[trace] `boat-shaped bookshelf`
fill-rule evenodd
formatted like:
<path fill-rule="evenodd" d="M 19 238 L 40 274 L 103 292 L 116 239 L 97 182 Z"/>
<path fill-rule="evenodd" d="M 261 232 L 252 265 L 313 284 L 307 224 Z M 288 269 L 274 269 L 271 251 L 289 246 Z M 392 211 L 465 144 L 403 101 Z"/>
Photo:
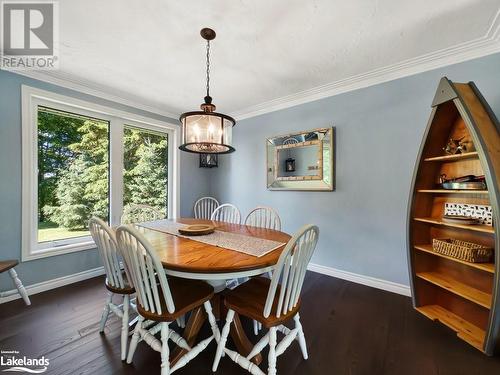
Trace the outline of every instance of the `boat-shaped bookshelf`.
<path fill-rule="evenodd" d="M 455 83 L 443 77 L 440 83 L 433 101 L 431 114 L 417 160 L 411 190 L 408 213 L 408 254 L 413 303 L 416 310 L 431 319 L 440 322 L 456 332 L 457 336 L 488 355 L 493 355 L 500 347 L 500 232 L 499 192 L 500 180 L 500 126 L 489 106 L 473 83 Z M 432 245 L 434 239 L 444 238 L 461 240 L 486 246 L 494 249 L 494 255 L 488 263 L 473 263 L 435 252 Z M 445 203 L 487 205 L 492 207 L 493 225 L 477 225 L 447 222 L 443 220 Z M 475 191 L 442 189 L 438 184 L 440 175 L 455 177 L 470 175 L 485 176 L 487 189 Z M 443 149 L 450 139 L 465 139 L 470 141 L 466 151 L 448 156 Z"/>

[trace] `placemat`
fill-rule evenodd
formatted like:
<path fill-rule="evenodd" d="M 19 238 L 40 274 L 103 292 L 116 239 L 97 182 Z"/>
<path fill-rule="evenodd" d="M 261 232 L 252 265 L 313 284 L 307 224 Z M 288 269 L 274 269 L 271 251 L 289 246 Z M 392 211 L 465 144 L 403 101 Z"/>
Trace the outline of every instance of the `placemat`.
<path fill-rule="evenodd" d="M 286 243 L 276 241 L 258 238 L 237 233 L 226 232 L 217 230 L 213 233 L 207 235 L 197 236 L 186 236 L 179 233 L 177 229 L 189 226 L 187 225 L 171 221 L 167 219 L 141 223 L 137 223 L 136 225 L 146 228 L 181 237 L 219 247 L 240 252 L 257 257 L 261 257 L 285 244 Z"/>

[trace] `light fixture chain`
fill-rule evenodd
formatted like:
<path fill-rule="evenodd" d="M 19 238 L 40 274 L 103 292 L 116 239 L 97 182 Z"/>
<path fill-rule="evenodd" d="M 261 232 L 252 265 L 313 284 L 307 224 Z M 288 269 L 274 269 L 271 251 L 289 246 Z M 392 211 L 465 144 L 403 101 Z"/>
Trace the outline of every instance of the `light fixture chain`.
<path fill-rule="evenodd" d="M 206 67 L 206 71 L 207 79 L 206 86 L 207 96 L 211 96 L 209 94 L 210 73 L 210 42 L 211 41 L 207 40 L 207 44 L 206 61 L 207 59 Z"/>

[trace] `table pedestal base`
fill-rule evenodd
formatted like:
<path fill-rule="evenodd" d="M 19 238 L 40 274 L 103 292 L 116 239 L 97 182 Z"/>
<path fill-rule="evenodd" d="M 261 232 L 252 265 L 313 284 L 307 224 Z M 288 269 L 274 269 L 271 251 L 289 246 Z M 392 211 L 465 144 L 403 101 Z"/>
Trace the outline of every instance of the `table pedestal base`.
<path fill-rule="evenodd" d="M 203 307 L 198 307 L 192 311 L 182 336 L 191 347 L 195 345 L 198 334 L 207 317 Z M 230 334 L 238 352 L 244 356 L 248 355 L 254 346 L 248 338 L 243 328 L 239 315 L 235 314 L 231 327 Z M 225 324 L 225 315 L 228 312 L 223 303 L 223 293 L 219 294 L 216 294 L 211 301 L 214 314 L 217 318 L 222 320 L 222 324 Z M 171 366 L 173 366 L 187 351 L 178 347 L 177 347 L 170 358 Z M 250 360 L 258 366 L 262 361 L 262 356 L 260 353 Z M 225 314 L 221 316 L 221 311 Z"/>

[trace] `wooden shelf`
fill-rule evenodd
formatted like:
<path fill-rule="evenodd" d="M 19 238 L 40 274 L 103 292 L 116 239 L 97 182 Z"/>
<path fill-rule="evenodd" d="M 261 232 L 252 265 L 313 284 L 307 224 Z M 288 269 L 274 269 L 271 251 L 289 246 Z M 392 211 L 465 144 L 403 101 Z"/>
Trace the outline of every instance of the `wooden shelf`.
<path fill-rule="evenodd" d="M 431 189 L 421 189 L 417 191 L 420 193 L 425 193 L 446 194 L 463 194 L 482 195 L 488 195 L 488 190 L 463 190 Z"/>
<path fill-rule="evenodd" d="M 442 217 L 446 203 L 457 204 L 490 205 L 500 200 L 500 136 L 497 122 L 489 106 L 473 83 L 454 83 L 443 77 L 439 84 L 432 105 L 432 110 L 421 146 L 412 184 L 409 206 L 410 219 L 408 225 L 408 259 L 412 280 L 412 300 L 417 309 L 433 320 L 438 320 L 455 330 L 460 337 L 488 355 L 493 355 L 498 348 L 500 334 L 496 328 L 500 321 L 500 300 L 491 296 L 500 286 L 500 279 L 496 272 L 500 266 L 493 258 L 489 263 L 471 263 L 434 252 L 432 248 L 433 238 L 451 238 L 484 245 L 500 252 L 500 233 L 498 212 L 494 212 L 494 226 L 481 224 L 475 225 L 469 221 L 447 220 Z M 437 183 L 443 175 L 456 178 L 470 175 L 485 176 L 489 186 L 476 186 L 482 190 L 448 189 Z M 458 140 L 467 145 L 467 153 L 446 156 L 444 148 L 448 147 L 450 140 Z M 466 187 L 461 185 L 444 185 L 448 187 Z"/>
<path fill-rule="evenodd" d="M 437 272 L 417 272 L 415 276 L 440 287 L 450 292 L 475 303 L 490 310 L 492 298 L 491 294 L 479 290 L 463 283 L 447 275 Z"/>
<path fill-rule="evenodd" d="M 494 274 L 495 270 L 495 266 L 494 263 L 473 263 L 465 261 L 438 253 L 432 250 L 432 245 L 415 245 L 414 248 L 419 251 L 423 252 L 455 262 L 463 264 L 489 273 Z"/>
<path fill-rule="evenodd" d="M 446 226 L 451 227 L 474 231 L 485 233 L 494 234 L 494 227 L 486 225 L 472 225 L 458 224 L 446 222 L 443 221 L 439 218 L 434 218 L 430 217 L 428 218 L 414 218 L 415 221 L 438 225 Z"/>
<path fill-rule="evenodd" d="M 433 157 L 425 158 L 424 161 L 428 162 L 432 162 L 436 161 L 441 162 L 449 162 L 453 161 L 469 159 L 474 158 L 478 158 L 478 152 L 470 152 L 468 153 L 452 155 L 449 155 Z"/>
<path fill-rule="evenodd" d="M 438 305 L 428 305 L 424 306 L 418 307 L 416 309 L 425 316 L 434 321 L 438 321 L 455 331 L 459 337 L 471 345 L 480 350 L 483 351 L 483 345 L 485 338 L 485 331 L 442 307 Z"/>

